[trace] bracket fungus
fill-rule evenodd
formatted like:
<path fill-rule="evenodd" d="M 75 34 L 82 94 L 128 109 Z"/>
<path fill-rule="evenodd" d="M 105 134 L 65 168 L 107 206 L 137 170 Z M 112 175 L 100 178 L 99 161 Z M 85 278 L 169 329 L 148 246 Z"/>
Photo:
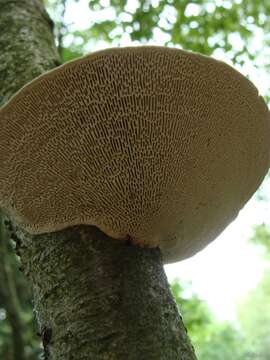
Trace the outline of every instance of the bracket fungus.
<path fill-rule="evenodd" d="M 211 242 L 235 217 L 261 183 L 270 165 L 270 118 L 268 110 L 254 85 L 242 75 L 227 64 L 202 55 L 177 49 L 155 46 L 140 46 L 102 50 L 63 65 L 35 79 L 20 90 L 0 111 L 0 205 L 13 220 L 24 229 L 33 234 L 58 231 L 72 225 L 85 224 L 94 225 L 110 236 L 119 239 L 128 239 L 141 245 L 161 248 L 165 264 L 191 256 Z"/>

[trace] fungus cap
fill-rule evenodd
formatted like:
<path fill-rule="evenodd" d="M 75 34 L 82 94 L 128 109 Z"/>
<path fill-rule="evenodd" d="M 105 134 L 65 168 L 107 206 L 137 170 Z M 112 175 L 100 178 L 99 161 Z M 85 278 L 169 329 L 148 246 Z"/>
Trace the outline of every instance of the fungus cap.
<path fill-rule="evenodd" d="M 165 263 L 176 261 L 191 256 L 211 242 L 235 217 L 263 180 L 270 163 L 270 121 L 268 109 L 252 83 L 227 64 L 202 55 L 177 49 L 154 46 L 141 46 L 102 50 L 66 64 L 39 77 L 21 89 L 0 111 L 0 206 L 23 228 L 33 234 L 57 231 L 76 224 L 94 224 L 110 236 L 120 239 L 130 238 L 133 242 L 148 246 L 160 246 Z"/>

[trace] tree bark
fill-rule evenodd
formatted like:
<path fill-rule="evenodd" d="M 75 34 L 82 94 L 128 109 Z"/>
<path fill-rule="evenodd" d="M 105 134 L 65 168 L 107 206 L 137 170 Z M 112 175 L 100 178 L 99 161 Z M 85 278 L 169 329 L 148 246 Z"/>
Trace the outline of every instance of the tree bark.
<path fill-rule="evenodd" d="M 59 57 L 54 43 L 53 32 L 53 23 L 44 8 L 42 0 L 0 0 L 0 91 L 0 106 L 4 104 L 12 95 L 24 85 L 35 77 L 46 71 L 60 64 Z"/>
<path fill-rule="evenodd" d="M 194 353 L 170 290 L 163 268 L 161 253 L 159 249 L 142 248 L 123 241 L 112 239 L 93 226 L 80 225 L 55 233 L 32 236 L 21 230 L 15 230 L 21 242 L 19 246 L 24 271 L 33 286 L 35 309 L 47 359 L 59 359 L 78 360 L 82 359 L 139 360 L 174 360 L 178 359 L 185 360 L 195 359 Z"/>
<path fill-rule="evenodd" d="M 25 273 L 33 289 L 35 312 L 44 346 L 46 359 L 59 360 L 85 359 L 118 360 L 124 359 L 149 360 L 195 360 L 196 358 L 170 290 L 163 268 L 160 250 L 143 248 L 110 238 L 93 226 L 81 225 L 58 232 L 33 236 L 13 226 L 17 243 Z M 27 82 L 44 71 L 58 65 L 59 61 L 52 35 L 52 23 L 45 11 L 41 0 L 0 0 L 0 79 L 1 83 L 0 100 L 2 104 L 9 99 L 12 94 Z"/>
<path fill-rule="evenodd" d="M 4 104 L 10 97 L 26 83 L 46 70 L 54 67 L 59 64 L 59 60 L 57 52 L 54 45 L 52 30 L 53 24 L 45 10 L 42 1 L 34 0 L 0 0 L 0 102 L 0 106 Z M 2 301 L 4 301 L 7 314 L 7 318 L 11 327 L 13 347 L 12 351 L 14 360 L 26 360 L 25 347 L 24 330 L 26 326 L 21 316 L 20 305 L 14 280 L 15 278 L 14 269 L 10 266 L 8 246 L 8 235 L 3 226 L 2 217 L 0 211 L 0 272 Z"/>

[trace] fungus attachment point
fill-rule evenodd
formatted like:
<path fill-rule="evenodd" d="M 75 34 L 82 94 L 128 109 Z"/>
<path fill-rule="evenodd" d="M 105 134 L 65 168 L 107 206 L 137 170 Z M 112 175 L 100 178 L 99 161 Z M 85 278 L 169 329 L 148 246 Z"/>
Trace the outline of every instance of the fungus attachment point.
<path fill-rule="evenodd" d="M 270 131 L 269 112 L 264 102 L 251 82 L 227 64 L 202 55 L 176 49 L 152 46 L 141 46 L 103 50 L 66 64 L 39 77 L 20 90 L 0 111 L 0 206 L 23 228 L 33 234 L 57 231 L 70 226 L 82 224 L 95 225 L 107 234 L 120 239 L 129 233 L 132 239 L 140 239 L 140 244 L 161 248 L 165 264 L 191 256 L 208 244 L 232 221 L 261 183 L 269 167 Z"/>
<path fill-rule="evenodd" d="M 125 241 L 127 245 L 135 245 L 143 247 L 149 247 L 149 245 L 140 240 L 133 238 L 131 237 L 133 236 L 127 235 L 127 236 L 121 239 L 118 240 L 123 240 Z"/>

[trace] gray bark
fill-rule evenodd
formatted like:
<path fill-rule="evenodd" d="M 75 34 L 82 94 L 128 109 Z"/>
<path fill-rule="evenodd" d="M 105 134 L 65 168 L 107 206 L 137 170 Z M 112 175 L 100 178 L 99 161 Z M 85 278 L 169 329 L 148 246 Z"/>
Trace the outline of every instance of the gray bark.
<path fill-rule="evenodd" d="M 4 104 L 9 98 L 27 82 L 47 69 L 54 67 L 59 63 L 57 53 L 52 45 L 53 37 L 48 28 L 52 27 L 52 23 L 44 9 L 41 1 L 25 0 L 16 1 L 12 0 L 0 0 L 0 106 Z M 0 217 L 0 247 L 1 261 L 0 265 L 1 293 L 2 300 L 5 304 L 5 308 L 12 332 L 12 342 L 13 344 L 12 355 L 15 360 L 26 360 L 25 348 L 24 329 L 25 325 L 20 313 L 20 303 L 17 296 L 17 292 L 14 280 L 15 276 L 13 269 L 10 267 L 7 235 Z"/>
<path fill-rule="evenodd" d="M 142 248 L 126 242 L 112 239 L 93 226 L 76 226 L 55 233 L 32 236 L 22 231 L 16 231 L 18 237 L 21 241 L 20 250 L 24 272 L 34 286 L 34 299 L 36 312 L 47 359 L 61 359 L 78 360 L 82 359 L 141 360 L 174 360 L 178 359 L 185 360 L 195 359 L 194 353 L 170 290 L 163 268 L 161 253 L 159 249 Z"/>
<path fill-rule="evenodd" d="M 0 85 L 0 105 L 2 105 L 18 90 L 28 82 L 45 71 L 59 65 L 59 56 L 55 47 L 52 31 L 53 24 L 44 8 L 42 0 L 0 0 Z"/>
<path fill-rule="evenodd" d="M 25 273 L 29 280 L 33 290 L 36 317 L 44 346 L 46 359 L 61 360 L 84 359 L 177 360 L 195 360 L 196 358 L 170 290 L 163 268 L 160 250 L 142 248 L 110 238 L 93 226 L 77 226 L 55 233 L 32 236 L 13 226 L 13 237 L 16 241 Z M 52 24 L 44 8 L 41 0 L 0 0 L 0 80 L 1 84 L 0 99 L 2 105 L 17 90 L 27 82 L 44 71 L 58 65 L 59 61 L 52 35 Z"/>

